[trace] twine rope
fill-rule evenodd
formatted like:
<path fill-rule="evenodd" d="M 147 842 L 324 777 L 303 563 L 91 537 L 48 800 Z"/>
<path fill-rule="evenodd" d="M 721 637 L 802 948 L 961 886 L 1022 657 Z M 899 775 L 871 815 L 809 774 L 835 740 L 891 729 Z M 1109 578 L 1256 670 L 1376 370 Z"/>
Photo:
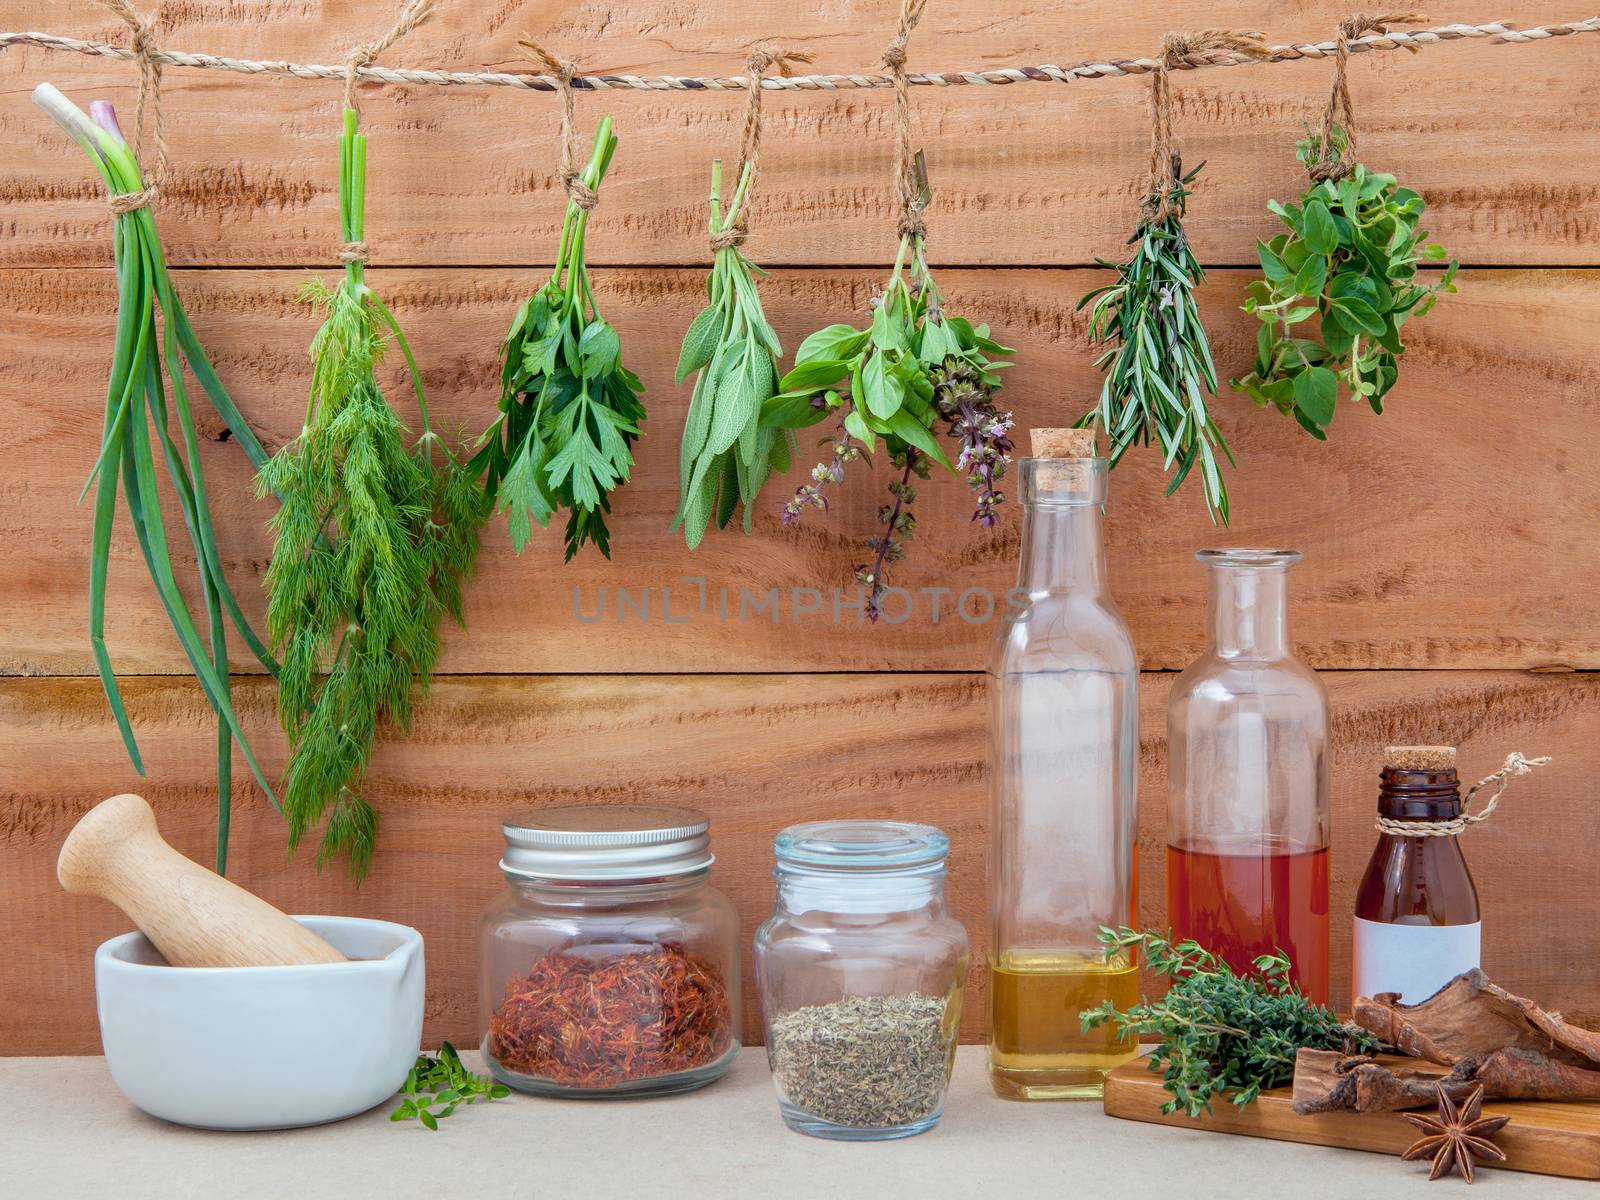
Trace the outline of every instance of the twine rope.
<path fill-rule="evenodd" d="M 530 59 L 541 64 L 556 80 L 562 103 L 561 130 L 561 154 L 558 176 L 571 202 L 584 212 L 592 210 L 598 202 L 598 194 L 582 181 L 577 163 L 577 146 L 575 124 L 575 97 L 574 84 L 576 69 L 573 62 L 555 57 L 530 38 L 525 37 L 518 42 Z"/>
<path fill-rule="evenodd" d="M 1356 133 L 1353 109 L 1346 76 L 1350 43 L 1366 32 L 1387 34 L 1392 24 L 1415 24 L 1427 20 L 1426 16 L 1413 12 L 1372 16 L 1356 14 L 1341 22 L 1336 40 L 1334 76 L 1329 102 L 1322 122 L 1318 158 L 1308 169 L 1312 181 L 1341 180 L 1349 175 L 1356 163 Z M 1334 130 L 1336 123 L 1342 128 L 1345 139 L 1342 150 L 1336 152 L 1334 146 Z M 1417 46 L 1408 44 L 1404 47 L 1415 54 Z"/>
<path fill-rule="evenodd" d="M 155 169 L 148 177 L 143 188 L 137 191 L 110 196 L 108 203 L 114 218 L 151 205 L 167 181 L 171 167 L 160 94 L 163 67 L 151 34 L 150 25 L 134 12 L 129 0 L 101 0 L 104 7 L 127 24 L 130 31 L 130 56 L 138 65 L 140 78 L 136 119 L 135 160 L 140 165 L 141 177 L 145 176 L 145 135 L 147 112 L 152 116 L 157 158 Z"/>
<path fill-rule="evenodd" d="M 1512 779 L 1529 774 L 1535 768 L 1549 764 L 1553 760 L 1548 756 L 1528 758 L 1519 752 L 1511 752 L 1499 770 L 1485 777 L 1469 788 L 1463 802 L 1461 814 L 1457 817 L 1438 821 L 1404 820 L 1379 816 L 1375 827 L 1382 833 L 1407 837 L 1442 837 L 1455 836 L 1472 826 L 1486 821 L 1495 810 Z M 1493 794 L 1480 812 L 1469 812 L 1470 807 L 1480 789 L 1497 784 Z"/>
<path fill-rule="evenodd" d="M 433 0 L 408 0 L 393 27 L 383 36 L 372 42 L 359 44 L 351 49 L 346 57 L 344 72 L 345 83 L 344 104 L 346 108 L 359 113 L 360 109 L 357 93 L 360 72 L 413 30 L 428 21 L 433 15 Z"/>
<path fill-rule="evenodd" d="M 1347 54 L 1417 49 L 1478 41 L 1494 45 L 1545 45 L 1569 36 L 1600 33 L 1600 16 L 1520 29 L 1507 21 L 1473 25 L 1451 24 L 1425 30 L 1368 34 L 1347 43 Z M 1072 83 L 1151 74 L 1163 65 L 1153 58 L 1098 57 L 1069 66 L 1049 64 L 906 74 L 908 86 L 1002 86 L 1026 83 Z M 557 77 L 493 71 L 450 71 L 365 65 L 354 72 L 359 83 L 451 87 L 500 87 L 551 94 L 561 90 Z M 151 63 L 188 69 L 221 70 L 251 76 L 344 81 L 348 66 L 234 58 L 201 52 L 148 49 Z M 601 91 L 624 90 L 694 92 L 744 91 L 749 85 L 745 76 L 574 75 L 570 83 L 574 89 Z M 129 48 L 110 43 L 40 32 L 0 31 L 0 50 L 25 47 L 124 61 L 138 58 Z M 1206 56 L 1205 61 L 1176 63 L 1171 69 L 1186 70 L 1336 58 L 1337 41 L 1273 45 L 1265 57 L 1219 53 Z M 814 74 L 763 78 L 761 88 L 776 91 L 829 91 L 893 88 L 895 80 L 886 73 Z"/>
<path fill-rule="evenodd" d="M 712 235 L 710 241 L 713 251 L 742 244 L 748 235 L 748 218 L 759 178 L 762 128 L 762 97 L 764 93 L 764 73 L 769 67 L 776 66 L 783 77 L 790 76 L 793 63 L 814 61 L 814 55 L 808 51 L 793 49 L 774 50 L 763 48 L 752 53 L 747 60 L 748 97 L 740 142 L 739 166 L 735 176 L 736 184 L 742 178 L 747 164 L 751 171 L 742 206 L 733 223 L 727 228 Z"/>
<path fill-rule="evenodd" d="M 925 9 L 926 0 L 903 0 L 896 37 L 884 53 L 882 61 L 888 69 L 895 96 L 896 138 L 895 168 L 899 235 L 924 239 L 926 230 L 921 214 L 925 202 L 918 177 L 911 137 L 908 75 L 905 70 L 907 44 Z"/>
<path fill-rule="evenodd" d="M 1193 33 L 1169 33 L 1164 36 L 1162 53 L 1151 76 L 1150 103 L 1152 125 L 1149 184 L 1143 204 L 1152 222 L 1159 224 L 1174 215 L 1173 189 L 1182 174 L 1172 135 L 1172 106 L 1169 72 L 1182 64 L 1200 65 L 1216 54 L 1244 56 L 1248 60 L 1264 59 L 1269 53 L 1262 33 L 1241 30 L 1209 29 Z"/>

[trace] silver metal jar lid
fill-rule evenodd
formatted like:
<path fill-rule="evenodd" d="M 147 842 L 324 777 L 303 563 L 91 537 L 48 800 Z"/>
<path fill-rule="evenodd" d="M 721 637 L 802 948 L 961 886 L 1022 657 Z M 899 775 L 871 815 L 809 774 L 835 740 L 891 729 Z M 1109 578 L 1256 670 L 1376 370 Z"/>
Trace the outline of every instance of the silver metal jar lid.
<path fill-rule="evenodd" d="M 714 860 L 709 841 L 709 819 L 703 812 L 679 807 L 640 805 L 574 805 L 527 812 L 506 820 L 502 826 L 507 845 L 499 866 L 508 874 L 528 878 L 583 881 L 640 880 L 677 876 L 707 869 Z"/>

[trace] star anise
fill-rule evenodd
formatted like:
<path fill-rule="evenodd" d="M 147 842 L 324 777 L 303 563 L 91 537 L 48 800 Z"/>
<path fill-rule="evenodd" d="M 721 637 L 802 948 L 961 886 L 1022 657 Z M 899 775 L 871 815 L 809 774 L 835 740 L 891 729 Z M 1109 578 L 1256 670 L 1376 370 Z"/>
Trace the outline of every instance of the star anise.
<path fill-rule="evenodd" d="M 1424 1132 L 1424 1136 L 1402 1154 L 1402 1160 L 1409 1161 L 1432 1156 L 1432 1168 L 1428 1177 L 1431 1182 L 1456 1169 L 1469 1184 L 1473 1181 L 1474 1159 L 1504 1161 L 1507 1156 L 1489 1139 L 1510 1121 L 1506 1116 L 1486 1117 L 1481 1116 L 1483 1088 L 1479 1085 L 1458 1108 L 1442 1085 L 1438 1085 L 1438 1117 L 1407 1113 L 1404 1118 Z"/>

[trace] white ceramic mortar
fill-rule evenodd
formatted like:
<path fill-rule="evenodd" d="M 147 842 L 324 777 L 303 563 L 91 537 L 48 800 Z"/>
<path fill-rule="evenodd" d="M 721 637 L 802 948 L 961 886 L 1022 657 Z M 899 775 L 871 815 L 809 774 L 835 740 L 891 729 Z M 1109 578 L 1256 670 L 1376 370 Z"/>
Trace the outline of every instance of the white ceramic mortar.
<path fill-rule="evenodd" d="M 424 997 L 424 960 L 421 934 L 403 925 L 357 918 L 295 916 L 353 961 L 293 966 L 183 968 L 169 967 L 142 933 L 123 934 L 100 945 L 95 957 L 97 1007 L 105 1056 L 115 1083 L 135 1105 L 155 1117 L 194 1127 L 234 1130 L 289 1128 L 337 1120 L 368 1110 L 396 1094 L 419 1053 Z"/>

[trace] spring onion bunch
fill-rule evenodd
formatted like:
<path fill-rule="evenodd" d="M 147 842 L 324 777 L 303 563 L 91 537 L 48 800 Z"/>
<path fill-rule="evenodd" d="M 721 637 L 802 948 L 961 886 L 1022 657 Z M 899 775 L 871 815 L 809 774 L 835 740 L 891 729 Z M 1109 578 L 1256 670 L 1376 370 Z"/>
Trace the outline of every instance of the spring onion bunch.
<path fill-rule="evenodd" d="M 184 367 L 193 374 L 240 446 L 257 466 L 267 461 L 265 451 L 222 385 L 176 295 L 150 208 L 139 207 L 115 217 L 114 252 L 119 295 L 117 329 L 99 454 L 83 493 L 95 492 L 90 574 L 90 640 L 100 679 L 132 763 L 142 776 L 144 768 L 105 643 L 106 582 L 119 483 L 140 549 L 173 628 L 209 703 L 217 714 L 218 821 L 216 870 L 225 873 L 231 808 L 231 752 L 233 739 L 270 800 L 277 803 L 241 728 L 230 697 L 227 620 L 269 672 L 277 669 L 272 657 L 248 624 L 227 582 L 217 545 Z M 135 153 L 125 141 L 110 103 L 93 102 L 92 119 L 47 82 L 36 87 L 32 98 L 84 150 L 114 196 L 139 193 L 145 186 Z M 203 637 L 175 576 L 155 465 L 158 449 L 177 501 L 198 571 L 208 631 Z"/>
<path fill-rule="evenodd" d="M 326 315 L 311 344 L 312 384 L 302 432 L 262 467 L 257 488 L 281 496 L 282 506 L 270 524 L 276 540 L 268 574 L 268 631 L 283 660 L 279 680 L 279 715 L 292 749 L 283 795 L 292 846 L 326 819 L 318 862 L 346 853 L 357 878 L 365 874 L 374 847 L 378 814 L 357 792 L 380 725 L 409 725 L 415 678 L 425 687 L 438 654 L 438 624 L 443 611 L 461 620 L 461 583 L 472 567 L 485 508 L 482 490 L 431 428 L 417 364 L 394 315 L 366 283 L 360 255 L 348 254 L 343 278 L 334 290 L 314 281 L 301 293 Z M 341 228 L 347 247 L 363 242 L 367 147 L 353 110 L 346 110 L 340 145 Z M 408 431 L 382 394 L 374 372 L 391 338 L 406 357 L 423 431 L 408 447 Z"/>

